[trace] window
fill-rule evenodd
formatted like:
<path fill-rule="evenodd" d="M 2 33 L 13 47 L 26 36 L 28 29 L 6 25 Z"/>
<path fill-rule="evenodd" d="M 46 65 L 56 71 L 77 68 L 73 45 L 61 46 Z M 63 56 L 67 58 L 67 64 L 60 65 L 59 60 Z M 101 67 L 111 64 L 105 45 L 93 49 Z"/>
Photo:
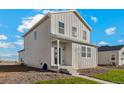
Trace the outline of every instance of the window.
<path fill-rule="evenodd" d="M 86 40 L 87 39 L 86 35 L 87 37 L 87 32 L 85 31 L 83 31 L 83 39 Z"/>
<path fill-rule="evenodd" d="M 34 35 L 34 40 L 38 39 L 37 38 L 37 32 L 35 30 Z"/>
<path fill-rule="evenodd" d="M 64 23 L 60 22 L 59 23 L 59 33 L 65 34 L 64 33 Z"/>
<path fill-rule="evenodd" d="M 86 47 L 83 46 L 82 49 L 82 57 L 86 57 Z"/>
<path fill-rule="evenodd" d="M 76 27 L 72 27 L 72 35 L 73 37 L 77 37 L 77 28 Z"/>
<path fill-rule="evenodd" d="M 91 57 L 91 48 L 87 48 L 87 57 Z"/>
<path fill-rule="evenodd" d="M 115 55 L 112 55 L 111 58 L 111 60 L 115 60 Z"/>

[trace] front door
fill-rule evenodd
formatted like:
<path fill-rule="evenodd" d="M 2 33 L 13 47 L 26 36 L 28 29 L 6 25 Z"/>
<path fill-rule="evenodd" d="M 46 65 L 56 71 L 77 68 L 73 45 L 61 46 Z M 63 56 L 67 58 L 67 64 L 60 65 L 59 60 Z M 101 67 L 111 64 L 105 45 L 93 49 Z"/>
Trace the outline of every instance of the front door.
<path fill-rule="evenodd" d="M 64 50 L 61 46 L 59 49 L 59 64 L 62 64 L 64 60 L 64 55 L 63 57 L 64 53 Z M 58 61 L 57 56 L 57 47 L 54 47 L 54 65 L 57 65 L 57 59 Z"/>

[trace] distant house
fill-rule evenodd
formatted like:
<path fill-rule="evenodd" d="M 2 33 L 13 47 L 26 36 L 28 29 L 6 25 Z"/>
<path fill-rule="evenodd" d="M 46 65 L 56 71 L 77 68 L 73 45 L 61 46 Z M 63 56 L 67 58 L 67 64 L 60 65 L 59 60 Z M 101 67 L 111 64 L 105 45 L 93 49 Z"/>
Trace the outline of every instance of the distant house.
<path fill-rule="evenodd" d="M 48 69 L 79 69 L 96 67 L 97 65 L 97 48 L 96 46 L 91 44 L 90 41 L 90 34 L 92 31 L 90 27 L 87 23 L 80 15 L 77 11 L 73 10 L 75 11 L 71 11 L 55 12 L 46 14 L 43 18 L 30 29 L 24 36 L 24 50 L 20 51 L 19 54 L 19 60 L 24 62 L 26 65 L 39 68 L 42 68 L 47 65 Z"/>
<path fill-rule="evenodd" d="M 102 46 L 98 48 L 98 64 L 101 65 L 124 65 L 124 45 L 118 45 L 116 46 Z"/>

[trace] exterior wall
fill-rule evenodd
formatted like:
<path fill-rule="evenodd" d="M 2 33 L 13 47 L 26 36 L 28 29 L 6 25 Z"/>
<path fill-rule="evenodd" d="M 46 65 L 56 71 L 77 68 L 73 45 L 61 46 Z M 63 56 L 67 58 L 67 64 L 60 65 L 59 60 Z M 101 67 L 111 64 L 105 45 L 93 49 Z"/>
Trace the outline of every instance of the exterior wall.
<path fill-rule="evenodd" d="M 48 67 L 50 67 L 51 51 L 50 46 L 51 48 L 51 40 L 49 35 L 50 33 L 49 34 L 50 30 L 50 18 L 47 19 L 41 24 L 37 27 L 30 33 L 24 38 L 24 41 L 25 45 L 24 43 L 25 53 L 25 64 L 27 64 L 29 66 L 40 68 L 42 68 L 41 63 L 47 63 L 48 65 Z M 34 40 L 34 31 L 38 32 L 37 33 L 37 38 L 38 39 Z"/>
<path fill-rule="evenodd" d="M 67 66 L 72 66 L 72 43 L 66 43 L 65 48 L 64 52 L 65 50 L 65 62 Z"/>
<path fill-rule="evenodd" d="M 51 52 L 52 42 L 50 35 L 50 31 L 53 34 L 60 36 L 63 36 L 69 38 L 73 40 L 78 40 L 85 43 L 90 43 L 90 32 L 88 28 L 83 24 L 73 12 L 68 12 L 64 13 L 59 13 L 51 14 L 51 17 L 47 19 L 42 23 L 34 29 L 34 30 L 24 37 L 24 46 L 25 52 L 24 61 L 26 65 L 39 68 L 42 68 L 41 63 L 47 63 L 48 65 L 48 70 L 51 66 L 51 62 L 52 58 Z M 96 47 L 88 46 L 86 47 L 91 47 L 92 51 L 92 56 L 89 58 L 85 57 L 85 58 L 81 56 L 82 49 L 82 45 L 80 44 L 69 42 L 68 43 L 65 39 L 64 44 L 60 41 L 60 46 L 64 46 L 65 50 L 65 58 L 64 56 L 65 61 L 64 65 L 71 65 L 74 67 L 72 68 L 79 69 L 95 67 L 97 66 L 97 49 Z M 58 24 L 59 20 L 60 22 L 64 22 L 65 26 L 65 35 L 58 33 Z M 72 37 L 72 26 L 76 27 L 77 29 L 77 37 Z M 82 39 L 83 35 L 83 31 L 86 31 L 87 33 L 87 40 L 84 40 Z M 34 40 L 34 31 L 38 32 L 37 33 L 37 38 L 38 39 Z M 22 55 L 24 54 L 19 54 Z"/>
<path fill-rule="evenodd" d="M 111 61 L 112 63 L 111 58 L 111 56 L 114 55 L 116 56 L 115 61 L 114 61 L 117 66 L 119 63 L 119 58 L 118 53 L 120 52 L 116 51 L 104 51 L 102 52 L 98 52 L 98 64 L 103 65 L 107 65 L 112 64 Z"/>
<path fill-rule="evenodd" d="M 73 67 L 76 69 L 92 68 L 97 66 L 97 48 L 95 47 L 87 46 L 85 47 L 90 47 L 91 49 L 91 57 L 82 57 L 82 46 L 86 46 L 84 45 L 73 43 L 72 43 L 72 59 Z"/>
<path fill-rule="evenodd" d="M 25 59 L 24 55 L 25 57 L 24 51 L 20 51 L 22 52 L 19 52 L 19 62 L 21 62 L 25 60 Z"/>
<path fill-rule="evenodd" d="M 119 52 L 119 65 L 124 65 L 124 53 L 123 55 L 124 52 L 124 48 L 122 48 Z"/>
<path fill-rule="evenodd" d="M 82 42 L 83 41 L 85 43 L 90 43 L 90 31 L 89 30 L 80 20 L 73 12 L 67 12 L 65 13 L 59 13 L 51 14 L 51 33 L 54 34 L 64 36 L 68 37 L 66 38 L 77 40 Z M 59 21 L 64 23 L 65 24 L 65 28 L 64 31 L 65 29 L 65 34 L 63 34 L 59 33 L 59 28 L 58 23 Z M 77 37 L 72 37 L 72 26 L 76 27 L 77 29 Z M 83 35 L 83 31 L 86 31 L 87 33 L 87 40 L 84 40 L 82 39 Z"/>

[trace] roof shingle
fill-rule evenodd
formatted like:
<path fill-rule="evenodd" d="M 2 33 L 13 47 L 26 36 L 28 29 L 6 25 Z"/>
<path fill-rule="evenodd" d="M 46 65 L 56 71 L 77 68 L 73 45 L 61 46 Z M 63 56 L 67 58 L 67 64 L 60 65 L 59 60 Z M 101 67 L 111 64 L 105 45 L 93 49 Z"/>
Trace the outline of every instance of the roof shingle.
<path fill-rule="evenodd" d="M 124 47 L 124 45 L 118 45 L 116 46 L 102 46 L 98 48 L 98 51 L 110 51 L 115 50 L 119 50 Z"/>

